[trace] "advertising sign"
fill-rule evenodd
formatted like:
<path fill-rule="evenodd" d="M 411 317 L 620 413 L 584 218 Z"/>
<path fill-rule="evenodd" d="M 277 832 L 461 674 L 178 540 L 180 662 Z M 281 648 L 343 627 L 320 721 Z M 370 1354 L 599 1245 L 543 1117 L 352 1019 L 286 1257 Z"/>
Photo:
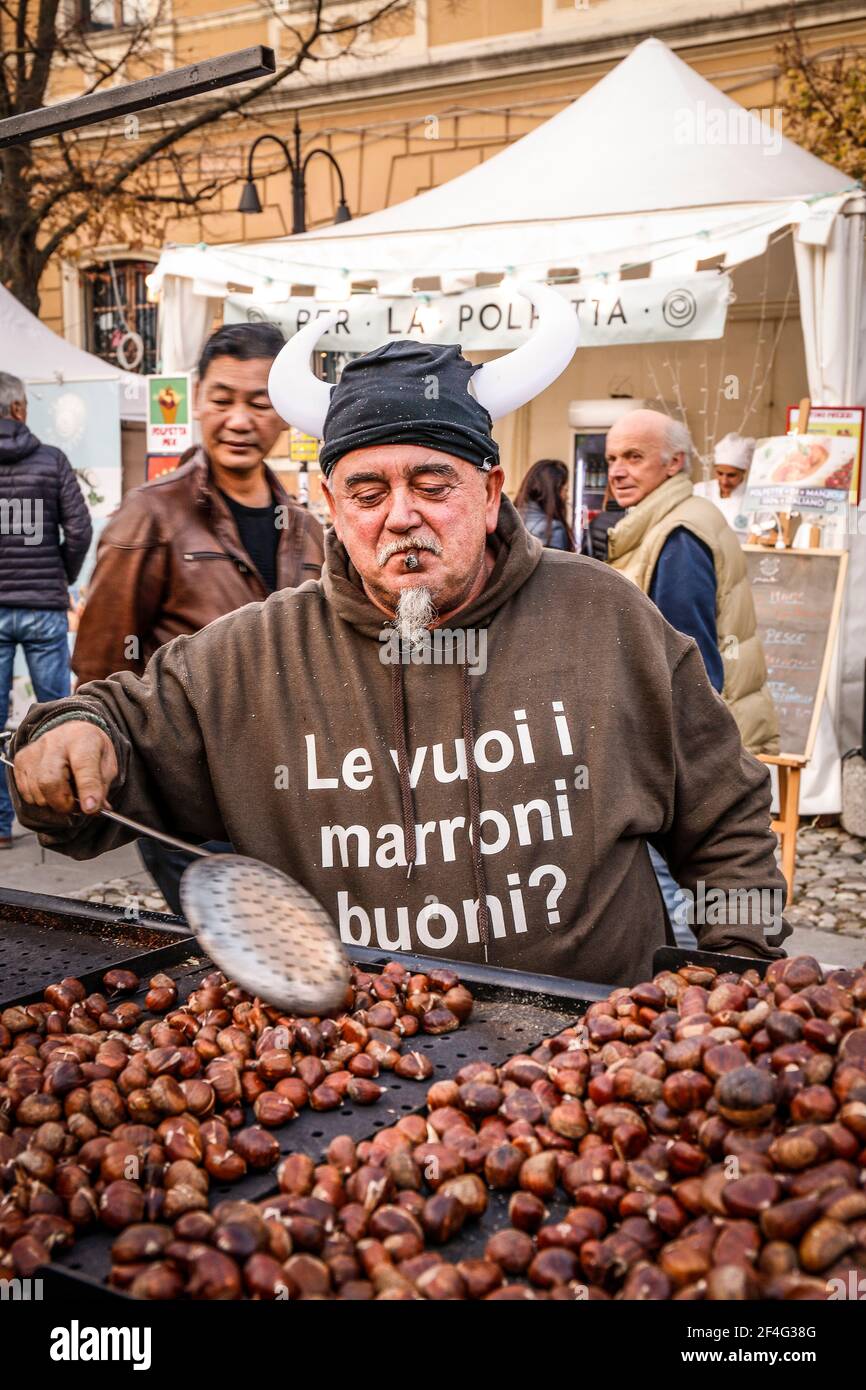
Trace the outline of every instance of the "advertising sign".
<path fill-rule="evenodd" d="M 289 456 L 292 462 L 298 463 L 311 462 L 316 462 L 318 458 L 318 449 L 319 441 L 313 436 L 306 434 L 294 427 L 289 428 Z"/>
<path fill-rule="evenodd" d="M 796 512 L 805 515 L 845 513 L 858 447 L 858 441 L 850 436 L 806 433 L 758 440 L 749 471 L 744 507 L 746 511 Z"/>
<path fill-rule="evenodd" d="M 181 455 L 154 455 L 148 454 L 146 462 L 146 481 L 151 481 L 156 478 L 175 469 L 179 464 Z"/>
<path fill-rule="evenodd" d="M 191 408 L 191 377 L 187 374 L 169 376 L 155 375 L 147 377 L 148 385 L 147 454 L 180 455 L 193 444 L 193 424 Z"/>
<path fill-rule="evenodd" d="M 811 407 L 806 433 L 854 438 L 858 447 L 850 465 L 850 479 L 849 500 L 852 505 L 857 505 L 859 498 L 862 460 L 864 407 Z M 797 433 L 798 405 L 788 406 L 787 417 L 788 433 Z"/>

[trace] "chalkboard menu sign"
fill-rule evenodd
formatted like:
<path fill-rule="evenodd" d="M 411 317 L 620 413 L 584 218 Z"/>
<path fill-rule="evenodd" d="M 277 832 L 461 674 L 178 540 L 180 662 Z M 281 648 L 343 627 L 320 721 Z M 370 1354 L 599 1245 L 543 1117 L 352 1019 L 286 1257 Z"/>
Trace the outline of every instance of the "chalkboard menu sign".
<path fill-rule="evenodd" d="M 778 714 L 781 739 L 780 754 L 807 759 L 811 757 L 827 681 L 842 600 L 847 554 L 841 551 L 813 550 L 778 550 L 757 546 L 743 547 L 756 610 L 758 633 L 762 641 L 768 672 L 769 686 Z"/>

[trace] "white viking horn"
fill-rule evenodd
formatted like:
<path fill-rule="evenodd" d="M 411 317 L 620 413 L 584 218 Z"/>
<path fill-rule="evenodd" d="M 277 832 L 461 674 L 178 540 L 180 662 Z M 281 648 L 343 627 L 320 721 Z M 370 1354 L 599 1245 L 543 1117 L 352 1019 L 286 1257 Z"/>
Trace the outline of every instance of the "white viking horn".
<path fill-rule="evenodd" d="M 483 365 L 471 378 L 469 390 L 487 410 L 493 420 L 502 417 L 536 397 L 561 374 L 569 364 L 578 345 L 580 334 L 578 317 L 572 305 L 546 283 L 512 282 L 515 289 L 538 309 L 538 324 L 527 342 L 499 358 Z"/>
<path fill-rule="evenodd" d="M 325 418 L 329 407 L 332 387 L 315 376 L 310 367 L 310 356 L 320 338 L 337 322 L 338 312 L 334 310 L 323 316 L 314 318 L 288 340 L 273 362 L 269 376 L 268 389 L 271 402 L 278 415 L 287 423 L 307 434 L 318 438 L 322 437 Z"/>

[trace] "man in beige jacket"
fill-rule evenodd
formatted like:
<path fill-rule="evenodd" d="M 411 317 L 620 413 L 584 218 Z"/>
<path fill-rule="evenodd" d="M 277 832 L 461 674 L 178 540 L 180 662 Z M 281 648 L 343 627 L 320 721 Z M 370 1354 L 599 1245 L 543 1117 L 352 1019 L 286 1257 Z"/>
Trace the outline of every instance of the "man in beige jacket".
<path fill-rule="evenodd" d="M 744 746 L 754 755 L 778 752 L 778 723 L 768 687 L 765 660 L 757 632 L 754 605 L 739 542 L 721 512 L 708 500 L 695 495 L 689 472 L 693 444 L 685 426 L 658 411 L 638 410 L 627 415 L 609 431 L 606 451 L 610 489 L 627 512 L 608 534 L 608 562 L 646 592 L 673 628 L 696 640 L 711 684 L 726 703 L 737 724 Z M 687 923 L 685 896 L 661 852 L 651 845 L 649 852 L 678 945 L 689 949 L 696 943 Z"/>
<path fill-rule="evenodd" d="M 685 426 L 654 410 L 638 410 L 627 415 L 609 431 L 606 450 L 611 491 L 627 513 L 608 535 L 608 559 L 613 568 L 628 576 L 652 599 L 670 624 L 697 642 L 711 683 L 729 706 L 746 748 L 755 755 L 778 752 L 778 723 L 767 683 L 767 674 L 744 559 L 736 536 L 714 504 L 696 495 L 688 471 L 693 446 Z"/>

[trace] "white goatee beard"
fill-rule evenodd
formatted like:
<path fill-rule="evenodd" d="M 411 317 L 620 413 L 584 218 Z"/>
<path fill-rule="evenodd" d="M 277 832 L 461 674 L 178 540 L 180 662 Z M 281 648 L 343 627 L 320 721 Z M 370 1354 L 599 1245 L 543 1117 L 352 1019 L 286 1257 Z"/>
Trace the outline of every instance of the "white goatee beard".
<path fill-rule="evenodd" d="M 404 588 L 400 591 L 394 623 L 401 640 L 413 646 L 417 646 L 423 641 L 427 631 L 435 620 L 437 615 L 430 588 L 422 586 Z"/>

